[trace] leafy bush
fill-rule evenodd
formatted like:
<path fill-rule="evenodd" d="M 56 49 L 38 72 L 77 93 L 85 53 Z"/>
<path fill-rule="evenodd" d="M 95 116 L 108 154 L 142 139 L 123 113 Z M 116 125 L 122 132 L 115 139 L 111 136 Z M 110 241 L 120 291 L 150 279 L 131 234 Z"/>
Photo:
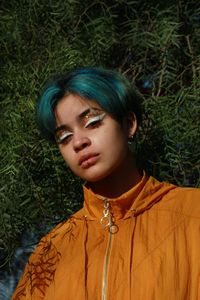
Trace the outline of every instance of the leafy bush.
<path fill-rule="evenodd" d="M 45 228 L 58 222 L 80 207 L 82 201 L 81 182 L 73 176 L 63 162 L 55 146 L 49 144 L 40 137 L 35 122 L 35 104 L 42 87 L 47 80 L 55 74 L 64 72 L 78 66 L 94 65 L 114 68 L 127 75 L 131 81 L 135 82 L 144 98 L 144 121 L 136 139 L 135 144 L 139 162 L 160 180 L 166 180 L 180 185 L 193 186 L 200 186 L 200 129 L 199 125 L 200 113 L 200 56 L 199 51 L 200 29 L 200 9 L 196 0 L 186 1 L 132 1 L 128 0 L 106 1 L 50 0 L 52 1 L 20 0 L 7 1 L 3 0 L 1 4 L 1 55 L 2 59 L 1 116 L 1 152 L 2 156 L 0 214 L 0 238 L 2 258 L 7 263 L 19 240 L 20 235 L 25 231 L 37 231 L 40 227 Z"/>

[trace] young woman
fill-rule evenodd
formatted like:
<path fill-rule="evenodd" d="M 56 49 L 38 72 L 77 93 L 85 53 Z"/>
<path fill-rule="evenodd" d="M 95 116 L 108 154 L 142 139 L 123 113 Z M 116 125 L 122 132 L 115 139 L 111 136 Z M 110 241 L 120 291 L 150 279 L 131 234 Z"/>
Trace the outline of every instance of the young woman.
<path fill-rule="evenodd" d="M 42 239 L 28 261 L 23 275 L 11 300 L 101 300 L 128 300 L 132 299 L 143 300 L 165 300 L 172 299 L 181 300 L 185 299 L 196 300 L 200 298 L 200 257 L 199 253 L 200 215 L 200 190 L 190 188 L 180 188 L 168 183 L 160 182 L 137 169 L 134 157 L 127 144 L 134 136 L 141 118 L 140 97 L 126 78 L 116 72 L 99 68 L 81 68 L 53 81 L 44 91 L 37 107 L 38 123 L 42 133 L 45 137 L 56 142 L 64 159 L 73 172 L 88 183 L 83 187 L 84 197 L 84 206 L 68 220 L 60 224 Z"/>

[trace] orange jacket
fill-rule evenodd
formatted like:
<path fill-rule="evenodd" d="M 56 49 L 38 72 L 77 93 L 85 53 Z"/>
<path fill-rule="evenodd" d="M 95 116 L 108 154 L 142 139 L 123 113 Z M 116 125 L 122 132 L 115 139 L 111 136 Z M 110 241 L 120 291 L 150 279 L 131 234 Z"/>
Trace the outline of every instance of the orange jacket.
<path fill-rule="evenodd" d="M 126 193 L 116 199 L 104 200 L 100 199 L 90 190 L 84 187 L 84 194 L 85 198 L 84 207 L 67 221 L 59 225 L 41 240 L 26 266 L 24 273 L 11 300 L 131 300 L 200 300 L 200 189 L 182 188 L 166 183 L 161 183 L 153 178 L 145 175 L 139 183 Z M 111 227 L 102 228 L 108 220 L 106 213 L 112 214 Z"/>

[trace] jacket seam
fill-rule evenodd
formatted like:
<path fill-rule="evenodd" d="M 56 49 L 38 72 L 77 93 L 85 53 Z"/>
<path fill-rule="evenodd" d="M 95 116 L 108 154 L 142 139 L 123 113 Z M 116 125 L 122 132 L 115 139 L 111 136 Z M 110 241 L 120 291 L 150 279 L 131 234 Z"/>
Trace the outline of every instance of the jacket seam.
<path fill-rule="evenodd" d="M 170 230 L 165 238 L 160 241 L 160 243 L 149 252 L 147 254 L 133 269 L 133 272 L 135 272 L 140 265 L 147 259 L 148 259 L 149 255 L 150 257 L 152 253 L 159 248 L 160 248 L 160 247 L 170 236 L 179 226 L 185 222 L 185 218 L 183 219 Z"/>

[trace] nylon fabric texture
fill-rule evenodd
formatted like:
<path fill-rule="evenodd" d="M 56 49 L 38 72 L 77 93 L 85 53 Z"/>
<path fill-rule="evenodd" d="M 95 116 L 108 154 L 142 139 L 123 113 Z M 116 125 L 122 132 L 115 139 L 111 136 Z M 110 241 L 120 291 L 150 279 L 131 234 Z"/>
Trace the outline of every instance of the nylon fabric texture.
<path fill-rule="evenodd" d="M 183 300 L 200 300 L 200 189 L 184 188 L 167 183 L 158 181 L 154 178 L 145 174 L 140 182 L 130 190 L 118 198 L 109 200 L 109 207 L 119 231 L 111 235 L 108 229 L 104 229 L 100 222 L 104 210 L 103 201 L 86 186 L 83 187 L 84 193 L 84 206 L 68 220 L 60 224 L 42 239 L 28 261 L 21 279 L 11 299 L 16 300 L 139 300 L 166 300 L 170 299 Z"/>

